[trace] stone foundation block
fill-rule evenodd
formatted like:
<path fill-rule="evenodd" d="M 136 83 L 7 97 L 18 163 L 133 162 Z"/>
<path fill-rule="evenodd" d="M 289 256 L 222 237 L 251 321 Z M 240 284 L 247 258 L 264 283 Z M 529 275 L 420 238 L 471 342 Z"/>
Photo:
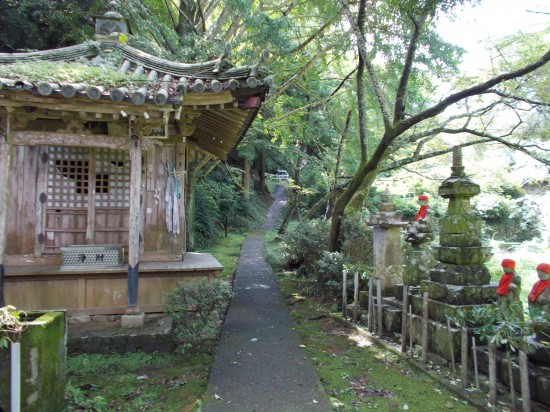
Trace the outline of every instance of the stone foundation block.
<path fill-rule="evenodd" d="M 469 286 L 451 285 L 430 281 L 426 281 L 425 284 L 427 286 L 430 298 L 436 300 L 455 305 L 492 303 L 495 300 L 497 284 L 481 285 L 467 285 Z"/>
<path fill-rule="evenodd" d="M 440 262 L 460 265 L 479 264 L 483 263 L 490 258 L 492 247 L 434 247 L 434 257 Z"/>
<path fill-rule="evenodd" d="M 74 324 L 91 322 L 91 316 L 89 315 L 74 315 L 76 316 L 71 316 L 67 318 L 67 323 L 70 324 Z"/>
<path fill-rule="evenodd" d="M 139 313 L 141 314 L 125 315 L 121 316 L 121 327 L 124 328 L 138 328 L 142 329 L 144 326 L 145 314 L 143 313 Z"/>
<path fill-rule="evenodd" d="M 462 265 L 458 265 L 446 263 L 438 263 L 437 266 L 430 271 L 430 281 L 446 284 L 457 285 L 482 285 L 490 283 L 491 276 L 486 266 L 482 264 Z"/>

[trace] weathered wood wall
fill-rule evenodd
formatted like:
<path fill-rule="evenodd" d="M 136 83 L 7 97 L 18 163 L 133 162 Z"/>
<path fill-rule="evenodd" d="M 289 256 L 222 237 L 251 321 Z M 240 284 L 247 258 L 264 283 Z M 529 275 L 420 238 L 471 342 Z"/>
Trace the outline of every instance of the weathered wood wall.
<path fill-rule="evenodd" d="M 37 191 L 38 153 L 39 151 L 37 147 L 32 147 L 14 146 L 14 156 L 12 164 L 12 176 L 10 199 L 10 209 L 8 221 L 8 234 L 7 251 L 8 255 L 19 254 L 30 254 L 34 253 L 35 238 L 35 223 L 36 217 Z"/>
<path fill-rule="evenodd" d="M 7 254 L 12 255 L 28 255 L 38 253 L 59 253 L 60 246 L 91 243 L 128 245 L 128 232 L 129 224 L 128 207 L 113 206 L 107 207 L 92 202 L 86 207 L 74 207 L 48 206 L 39 200 L 42 193 L 47 193 L 48 164 L 40 159 L 49 151 L 44 146 L 15 146 L 12 174 Z M 180 233 L 178 237 L 169 233 L 166 226 L 165 191 L 165 171 L 162 164 L 176 165 L 176 145 L 166 146 L 155 145 L 144 153 L 142 208 L 142 252 L 152 252 L 161 254 L 178 255 L 182 253 L 184 242 L 184 221 L 180 218 Z M 92 206 L 95 217 L 92 222 L 94 235 L 88 239 L 86 229 L 90 230 L 89 210 Z M 44 241 L 39 243 L 37 239 L 41 233 Z M 183 209 L 183 195 L 179 207 Z M 183 185 L 179 185 L 183 192 Z"/>

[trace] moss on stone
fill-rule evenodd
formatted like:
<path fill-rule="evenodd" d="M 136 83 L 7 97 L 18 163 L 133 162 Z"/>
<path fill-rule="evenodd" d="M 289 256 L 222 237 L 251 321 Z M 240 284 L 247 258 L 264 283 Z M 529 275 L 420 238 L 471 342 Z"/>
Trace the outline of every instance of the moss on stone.
<path fill-rule="evenodd" d="M 65 338 L 66 330 L 64 312 L 52 312 L 42 313 L 32 312 L 27 315 L 30 320 L 25 322 L 27 327 L 21 334 L 21 409 L 27 411 L 53 412 L 63 410 L 65 403 L 64 399 L 65 393 L 65 357 L 66 353 Z M 10 387 L 10 360 L 9 351 L 3 349 L 0 353 L 0 407 L 9 411 Z"/>

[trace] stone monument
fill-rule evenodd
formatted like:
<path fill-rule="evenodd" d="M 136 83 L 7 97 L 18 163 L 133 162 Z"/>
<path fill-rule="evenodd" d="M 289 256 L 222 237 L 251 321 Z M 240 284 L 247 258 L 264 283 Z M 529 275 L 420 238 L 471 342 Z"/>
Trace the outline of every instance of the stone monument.
<path fill-rule="evenodd" d="M 373 226 L 374 270 L 374 276 L 382 279 L 382 292 L 384 296 L 392 295 L 394 287 L 394 273 L 401 277 L 402 263 L 401 236 L 401 228 L 406 226 L 408 222 L 402 221 L 396 210 L 396 206 L 390 200 L 387 190 L 382 196 L 382 201 L 378 209 L 378 213 L 372 214 L 369 225 Z"/>
<path fill-rule="evenodd" d="M 500 310 L 504 313 L 509 314 L 512 309 L 520 319 L 523 319 L 523 312 L 520 301 L 521 285 L 521 277 L 517 274 L 515 269 L 516 265 L 515 261 L 511 259 L 504 259 L 501 263 L 504 273 L 500 279 L 499 284 L 496 290 L 497 298 L 497 302 Z"/>
<path fill-rule="evenodd" d="M 407 253 L 406 260 L 405 276 L 402 282 L 407 285 L 414 286 L 420 285 L 421 281 L 429 279 L 429 272 L 435 263 L 431 250 L 429 246 L 434 237 L 432 216 L 428 206 L 429 197 L 425 195 L 418 196 L 418 201 L 420 208 L 414 218 L 407 227 L 406 242 L 411 243 L 411 250 Z"/>
<path fill-rule="evenodd" d="M 482 246 L 481 242 L 482 220 L 472 213 L 470 199 L 480 193 L 480 186 L 474 183 L 466 176 L 462 162 L 462 153 L 460 147 L 454 147 L 453 152 L 453 163 L 451 176 L 444 181 L 439 188 L 438 194 L 449 201 L 446 215 L 439 220 L 440 236 L 440 246 L 434 248 L 434 257 L 438 262 L 435 268 L 430 271 L 430 280 L 425 282 L 428 289 L 430 300 L 430 318 L 438 322 L 445 323 L 447 315 L 455 317 L 459 310 L 467 311 L 481 304 L 488 304 L 494 302 L 496 285 L 489 283 L 491 276 L 484 263 L 491 255 L 491 248 Z"/>

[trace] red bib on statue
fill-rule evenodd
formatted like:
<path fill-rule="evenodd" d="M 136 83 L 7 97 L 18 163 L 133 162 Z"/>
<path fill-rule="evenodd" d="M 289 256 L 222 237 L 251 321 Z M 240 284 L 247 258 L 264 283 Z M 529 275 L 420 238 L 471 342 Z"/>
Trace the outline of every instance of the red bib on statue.
<path fill-rule="evenodd" d="M 534 284 L 530 293 L 528 296 L 529 301 L 534 302 L 537 298 L 546 288 L 546 287 L 550 286 L 550 280 L 547 280 L 543 281 L 539 280 Z"/>
<path fill-rule="evenodd" d="M 509 287 L 511 282 L 513 278 L 513 274 L 511 273 L 505 273 L 500 279 L 498 288 L 496 289 L 496 293 L 503 296 L 507 296 L 509 291 Z"/>

